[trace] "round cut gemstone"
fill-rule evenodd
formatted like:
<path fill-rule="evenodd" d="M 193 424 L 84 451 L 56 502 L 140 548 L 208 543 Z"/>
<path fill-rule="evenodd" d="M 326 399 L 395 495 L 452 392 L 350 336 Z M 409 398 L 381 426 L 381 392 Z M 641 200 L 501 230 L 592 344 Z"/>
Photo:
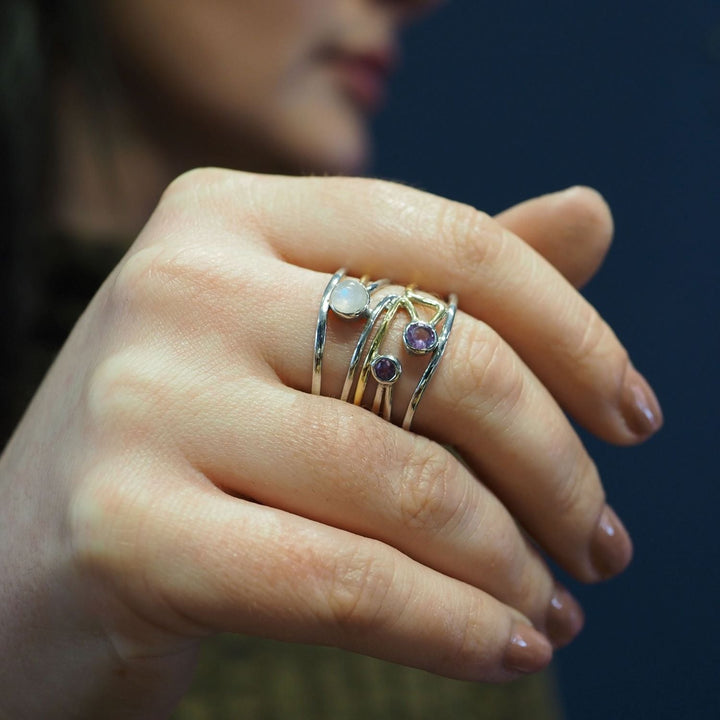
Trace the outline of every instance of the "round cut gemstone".
<path fill-rule="evenodd" d="M 432 351 L 437 346 L 437 334 L 433 326 L 427 323 L 419 321 L 415 321 L 408 324 L 405 328 L 403 335 L 404 344 L 411 353 L 422 354 Z"/>
<path fill-rule="evenodd" d="M 402 370 L 399 361 L 395 358 L 391 356 L 379 356 L 373 362 L 371 366 L 371 371 L 373 376 L 379 383 L 386 384 L 394 383 L 400 376 Z"/>
<path fill-rule="evenodd" d="M 353 318 L 358 317 L 364 313 L 369 303 L 369 294 L 367 289 L 362 283 L 355 279 L 349 278 L 345 278 L 338 283 L 331 293 L 330 302 L 330 306 L 334 312 L 342 317 L 349 318 Z"/>

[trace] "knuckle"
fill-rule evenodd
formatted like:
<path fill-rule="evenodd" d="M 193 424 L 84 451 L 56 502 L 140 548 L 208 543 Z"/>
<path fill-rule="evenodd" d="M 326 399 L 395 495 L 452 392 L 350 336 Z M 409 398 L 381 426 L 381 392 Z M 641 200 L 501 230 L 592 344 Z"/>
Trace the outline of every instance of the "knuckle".
<path fill-rule="evenodd" d="M 589 312 L 582 327 L 582 334 L 575 350 L 575 359 L 579 364 L 583 364 L 589 358 L 594 357 L 604 344 L 608 334 L 608 328 L 595 312 Z"/>
<path fill-rule="evenodd" d="M 456 373 L 444 389 L 453 406 L 474 415 L 480 412 L 486 417 L 492 415 L 497 418 L 512 418 L 525 395 L 526 383 L 518 358 L 507 346 L 500 336 L 484 323 L 475 320 L 453 336 L 453 356 L 452 367 L 462 368 L 461 372 Z"/>
<path fill-rule="evenodd" d="M 109 481 L 116 478 L 118 469 L 100 464 L 88 473 L 76 489 L 69 505 L 67 524 L 75 567 L 82 573 L 106 581 L 114 581 L 121 577 L 127 580 L 139 567 L 137 560 L 137 550 L 142 544 L 141 533 L 143 524 L 141 508 L 123 488 L 125 484 Z"/>
<path fill-rule="evenodd" d="M 394 563 L 389 555 L 379 556 L 360 550 L 339 554 L 333 561 L 329 577 L 325 579 L 325 603 L 334 624 L 347 631 L 361 631 L 368 628 L 376 629 L 385 622 L 389 609 L 386 601 L 393 584 L 395 573 Z"/>
<path fill-rule="evenodd" d="M 161 198 L 161 203 L 181 201 L 185 203 L 194 198 L 199 198 L 214 188 L 221 187 L 231 181 L 236 177 L 243 177 L 249 174 L 212 167 L 201 167 L 187 170 L 172 180 L 165 190 Z"/>
<path fill-rule="evenodd" d="M 221 171 L 210 168 L 193 168 L 183 172 L 172 180 L 165 190 L 161 198 L 161 202 L 173 199 L 178 197 L 183 198 L 190 194 L 194 193 L 198 187 L 204 187 L 217 181 L 218 175 Z"/>
<path fill-rule="evenodd" d="M 347 184 L 351 196 L 359 196 L 363 199 L 369 201 L 371 206 L 376 204 L 382 206 L 390 202 L 394 204 L 397 202 L 397 197 L 408 192 L 408 188 L 399 183 L 372 177 L 370 178 L 340 178 L 337 180 L 345 186 Z"/>
<path fill-rule="evenodd" d="M 554 495 L 554 503 L 559 521 L 574 525 L 579 522 L 591 522 L 590 518 L 597 514 L 594 509 L 604 504 L 604 494 L 596 466 L 584 449 L 578 448 L 568 466 L 568 470 L 559 475 Z"/>
<path fill-rule="evenodd" d="M 590 305 L 583 303 L 579 312 L 565 325 L 575 329 L 566 333 L 559 339 L 559 348 L 568 359 L 574 373 L 586 376 L 593 382 L 597 382 L 598 375 L 606 378 L 612 391 L 620 386 L 631 364 L 628 352 L 619 341 L 610 327 Z"/>
<path fill-rule="evenodd" d="M 342 206 L 346 202 L 351 201 L 354 206 L 358 204 L 368 209 L 370 215 L 381 217 L 390 212 L 394 216 L 400 219 L 411 223 L 418 213 L 417 200 L 413 197 L 416 192 L 399 183 L 377 178 L 353 177 L 333 177 L 320 179 L 316 187 L 316 192 L 321 200 L 326 200 L 329 204 Z"/>
<path fill-rule="evenodd" d="M 513 591 L 509 604 L 525 613 L 533 622 L 540 626 L 545 622 L 548 606 L 555 584 L 551 575 L 538 551 L 525 542 L 524 560 L 519 563 L 515 581 L 512 587 Z"/>
<path fill-rule="evenodd" d="M 517 587 L 522 576 L 523 558 L 523 548 L 521 536 L 515 524 L 507 514 L 503 512 L 492 517 L 487 517 L 483 523 L 482 533 L 485 541 L 485 548 L 484 565 L 489 576 L 502 577 L 505 587 Z"/>
<path fill-rule="evenodd" d="M 451 665 L 458 667 L 485 667 L 489 670 L 493 663 L 492 648 L 478 639 L 487 637 L 487 629 L 477 615 L 469 614 L 459 625 L 453 639 L 454 652 L 451 658 Z"/>
<path fill-rule="evenodd" d="M 446 249 L 449 255 L 450 267 L 457 268 L 459 272 L 471 272 L 482 265 L 493 265 L 497 257 L 502 251 L 504 244 L 504 234 L 499 226 L 489 215 L 470 206 L 459 203 L 447 202 L 439 208 L 436 221 L 436 234 L 442 247 Z"/>
<path fill-rule="evenodd" d="M 158 280 L 161 275 L 160 271 L 164 263 L 165 250 L 160 244 L 149 247 L 143 248 L 131 254 L 122 264 L 117 271 L 110 289 L 111 299 L 115 305 L 121 307 L 130 306 L 147 305 L 149 300 L 154 300 L 157 295 Z"/>
<path fill-rule="evenodd" d="M 580 323 L 581 335 L 571 354 L 578 366 L 595 364 L 599 358 L 603 363 L 612 358 L 614 354 L 618 360 L 622 361 L 622 349 L 609 326 L 591 306 L 587 306 Z"/>
<path fill-rule="evenodd" d="M 156 210 L 143 235 L 152 236 L 154 231 L 161 230 L 169 237 L 185 237 L 188 228 L 192 228 L 197 241 L 211 241 L 219 234 L 230 234 L 236 246 L 239 241 L 264 247 L 263 234 L 265 206 L 267 199 L 266 189 L 272 181 L 271 177 L 241 171 L 216 168 L 197 168 L 186 172 L 174 179 L 163 192 Z"/>
<path fill-rule="evenodd" d="M 158 392 L 156 384 L 146 371 L 150 362 L 143 362 L 134 351 L 130 350 L 110 356 L 99 363 L 92 373 L 87 384 L 86 395 L 86 411 L 95 429 L 110 428 L 112 433 L 118 433 L 122 429 L 134 428 L 139 432 L 145 427 Z"/>
<path fill-rule="evenodd" d="M 460 482 L 458 475 L 459 465 L 450 454 L 431 442 L 418 436 L 413 444 L 413 451 L 404 463 L 399 491 L 399 506 L 400 520 L 404 526 L 432 532 L 447 531 L 462 521 L 463 513 L 464 484 Z"/>
<path fill-rule="evenodd" d="M 110 290 L 110 300 L 114 307 L 130 309 L 133 317 L 141 315 L 161 321 L 172 319 L 184 323 L 195 316 L 204 326 L 211 316 L 215 321 L 227 317 L 229 306 L 228 297 L 252 298 L 257 279 L 253 269 L 242 268 L 230 260 L 222 249 L 199 243 L 179 246 L 154 245 L 143 248 L 129 256 L 119 269 Z"/>

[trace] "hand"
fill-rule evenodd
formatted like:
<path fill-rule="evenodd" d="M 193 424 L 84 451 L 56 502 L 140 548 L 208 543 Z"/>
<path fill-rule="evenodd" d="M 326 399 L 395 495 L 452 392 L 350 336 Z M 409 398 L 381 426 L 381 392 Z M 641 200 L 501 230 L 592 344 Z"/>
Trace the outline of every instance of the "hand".
<path fill-rule="evenodd" d="M 0 710 L 14 718 L 55 717 L 157 717 L 169 712 L 188 684 L 200 638 L 219 630 L 335 645 L 459 678 L 500 682 L 547 665 L 553 644 L 566 643 L 579 629 L 578 611 L 514 521 L 574 576 L 591 582 L 621 571 L 630 560 L 631 541 L 606 503 L 597 472 L 560 408 L 609 441 L 628 444 L 646 438 L 661 422 L 657 403 L 612 332 L 551 264 L 496 221 L 466 206 L 385 182 L 353 179 L 295 179 L 199 170 L 174 182 L 141 235 L 81 318 L 1 460 L 4 507 L 0 633 L 13 666 L 0 674 Z M 310 395 L 312 341 L 319 299 L 328 278 L 340 265 L 442 294 L 458 291 L 461 309 L 445 357 L 425 394 L 411 434 L 350 403 Z M 591 274 L 609 242 L 611 223 L 603 203 L 589 191 L 577 190 L 521 206 L 500 217 L 577 281 Z M 322 379 L 337 388 L 356 334 L 350 325 L 333 325 Z M 455 445 L 470 465 L 468 470 L 439 443 Z"/>

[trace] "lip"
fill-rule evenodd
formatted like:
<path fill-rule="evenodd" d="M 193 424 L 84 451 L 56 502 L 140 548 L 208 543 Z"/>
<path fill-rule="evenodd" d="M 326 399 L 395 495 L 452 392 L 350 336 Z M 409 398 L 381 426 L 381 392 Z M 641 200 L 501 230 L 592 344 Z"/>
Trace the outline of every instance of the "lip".
<path fill-rule="evenodd" d="M 396 52 L 390 47 L 373 50 L 357 51 L 342 49 L 337 49 L 327 54 L 326 59 L 350 98 L 366 112 L 376 111 L 383 101 L 386 93 L 387 82 L 396 64 Z"/>

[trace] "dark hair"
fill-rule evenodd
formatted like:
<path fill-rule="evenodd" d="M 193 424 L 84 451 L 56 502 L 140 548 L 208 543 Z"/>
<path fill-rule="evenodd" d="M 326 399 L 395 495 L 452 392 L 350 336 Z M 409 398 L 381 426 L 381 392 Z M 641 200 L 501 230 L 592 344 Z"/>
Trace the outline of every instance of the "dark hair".
<path fill-rule="evenodd" d="M 53 110 L 53 78 L 62 66 L 76 66 L 90 96 L 100 103 L 102 99 L 103 54 L 91 0 L 3 0 L 0 12 L 0 158 L 2 162 L 0 181 L 0 328 L 5 349 L 0 355 L 0 377 L 2 387 L 0 413 L 6 410 L 5 396 L 19 363 L 18 350 L 37 298 L 34 268 L 42 252 L 41 239 L 43 210 L 46 198 L 46 183 L 53 159 L 51 114 Z"/>
<path fill-rule="evenodd" d="M 52 150 L 50 141 L 53 73 L 59 66 L 70 64 L 81 69 L 87 91 L 98 101 L 101 96 L 102 53 L 91 2 L 87 0 L 4 0 L 0 18 L 0 151 L 4 167 L 0 181 L 9 215 L 3 218 L 3 229 L 12 231 L 26 228 L 35 216 L 38 201 L 42 201 L 42 190 Z"/>
<path fill-rule="evenodd" d="M 21 237 L 27 232 L 46 168 L 43 160 L 48 151 L 49 88 L 47 52 L 38 4 L 27 0 L 6 0 L 0 19 L 0 156 L 4 160 L 0 178 L 0 194 L 5 200 L 0 209 L 2 276 L 3 305 L 3 314 L 7 316 L 2 328 L 14 335 L 15 325 L 22 320 L 17 317 L 19 306 L 25 308 L 25 302 L 18 303 L 22 288 L 20 268 L 25 264 L 22 257 L 28 249 L 23 247 Z"/>

